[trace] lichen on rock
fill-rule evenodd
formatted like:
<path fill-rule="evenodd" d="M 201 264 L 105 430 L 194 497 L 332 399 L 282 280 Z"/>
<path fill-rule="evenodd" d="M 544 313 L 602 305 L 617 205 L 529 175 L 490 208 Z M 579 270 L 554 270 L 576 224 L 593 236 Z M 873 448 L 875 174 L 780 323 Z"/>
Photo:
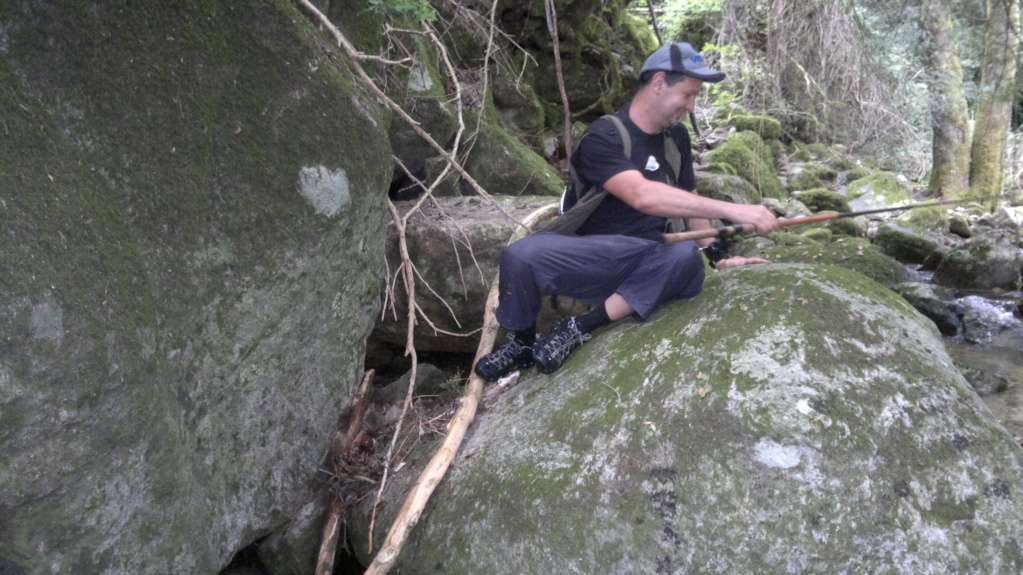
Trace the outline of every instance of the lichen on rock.
<path fill-rule="evenodd" d="M 1023 481 L 1023 451 L 994 419 L 952 365 L 933 325 L 892 292 L 858 274 L 830 266 L 776 265 L 729 269 L 710 278 L 698 298 L 664 306 L 647 323 L 621 323 L 601 331 L 552 376 L 528 374 L 476 423 L 446 480 L 440 485 L 398 561 L 402 573 L 509 574 L 564 572 L 567 565 L 579 573 L 676 573 L 712 569 L 730 573 L 774 572 L 944 574 L 950 565 L 969 565 L 981 572 L 1013 572 L 1023 566 L 1023 552 L 1013 542 L 1023 535 L 1023 504 L 1011 486 Z M 406 481 L 395 478 L 376 526 L 386 525 Z M 354 524 L 356 547 L 365 554 L 368 502 Z"/>

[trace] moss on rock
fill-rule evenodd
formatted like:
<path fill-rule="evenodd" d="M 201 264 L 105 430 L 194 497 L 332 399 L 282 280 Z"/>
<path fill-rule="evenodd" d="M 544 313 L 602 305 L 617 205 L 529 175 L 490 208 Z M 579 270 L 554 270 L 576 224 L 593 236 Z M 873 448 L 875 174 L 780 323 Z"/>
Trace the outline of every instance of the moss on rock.
<path fill-rule="evenodd" d="M 797 195 L 796 198 L 809 208 L 812 212 L 831 211 L 842 213 L 851 211 L 848 201 L 841 195 L 825 188 L 818 188 L 805 191 Z"/>
<path fill-rule="evenodd" d="M 855 210 L 883 208 L 909 202 L 911 198 L 910 191 L 907 186 L 900 181 L 896 175 L 889 172 L 881 172 L 873 175 L 855 180 L 848 185 L 846 195 L 850 199 L 850 203 Z"/>
<path fill-rule="evenodd" d="M 754 132 L 764 140 L 778 140 L 782 135 L 782 129 L 780 121 L 771 117 L 750 115 L 733 115 L 728 120 L 727 125 L 733 127 L 738 131 L 747 131 Z"/>
<path fill-rule="evenodd" d="M 784 199 L 786 194 L 778 177 L 774 156 L 769 148 L 758 135 L 752 132 L 739 132 L 733 134 L 719 147 L 706 153 L 706 161 L 711 164 L 718 163 L 730 164 L 738 175 L 752 184 L 765 197 Z"/>
<path fill-rule="evenodd" d="M 824 245 L 809 240 L 801 236 L 772 234 L 771 239 L 779 238 L 775 246 L 761 246 L 756 249 L 745 249 L 745 245 L 740 244 L 737 254 L 749 257 L 761 257 L 777 263 L 810 263 L 834 265 L 858 272 L 884 285 L 895 285 L 906 280 L 908 273 L 904 266 L 864 238 L 843 237 Z"/>
<path fill-rule="evenodd" d="M 475 422 L 456 464 L 437 490 L 398 560 L 401 573 L 547 574 L 571 567 L 582 573 L 697 572 L 709 565 L 728 573 L 786 572 L 798 564 L 819 573 L 904 571 L 943 573 L 949 564 L 968 564 L 988 572 L 1023 566 L 1023 552 L 1009 541 L 1023 537 L 1023 505 L 1005 490 L 1023 479 L 1023 451 L 1001 428 L 953 366 L 933 325 L 898 295 L 859 274 L 831 266 L 773 265 L 730 269 L 708 278 L 702 296 L 666 306 L 645 323 L 622 322 L 601 331 L 552 376 L 528 372 Z M 352 521 L 358 553 L 365 557 L 371 502 L 365 502 Z M 375 539 L 381 538 L 398 505 L 387 505 L 376 519 Z M 399 475 L 384 497 L 399 502 L 407 484 Z"/>
<path fill-rule="evenodd" d="M 157 1 L 141 7 L 105 2 L 3 4 L 0 8 L 0 223 L 5 231 L 5 249 L 0 250 L 0 420 L 0 476 L 5 496 L 0 526 L 0 571 L 16 573 L 213 573 L 224 566 L 238 549 L 284 522 L 309 494 L 310 483 L 362 371 L 364 342 L 379 304 L 385 194 L 390 173 L 387 112 L 354 85 L 335 46 L 287 1 L 235 4 L 201 0 L 188 3 Z"/>

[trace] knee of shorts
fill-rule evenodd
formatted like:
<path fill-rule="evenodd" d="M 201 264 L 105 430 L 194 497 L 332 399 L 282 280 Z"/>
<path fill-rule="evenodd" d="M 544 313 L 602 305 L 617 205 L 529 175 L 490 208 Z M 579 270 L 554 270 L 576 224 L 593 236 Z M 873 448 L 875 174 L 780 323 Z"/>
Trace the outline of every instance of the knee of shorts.
<path fill-rule="evenodd" d="M 527 262 L 533 260 L 536 252 L 543 247 L 543 242 L 539 240 L 539 236 L 528 236 L 512 243 L 503 249 L 501 256 L 501 266 L 514 265 L 519 262 Z"/>
<path fill-rule="evenodd" d="M 670 244 L 666 246 L 668 249 L 665 257 L 671 261 L 676 266 L 694 265 L 698 262 L 701 267 L 703 264 L 703 259 L 698 247 L 694 242 L 684 242 L 676 244 Z"/>

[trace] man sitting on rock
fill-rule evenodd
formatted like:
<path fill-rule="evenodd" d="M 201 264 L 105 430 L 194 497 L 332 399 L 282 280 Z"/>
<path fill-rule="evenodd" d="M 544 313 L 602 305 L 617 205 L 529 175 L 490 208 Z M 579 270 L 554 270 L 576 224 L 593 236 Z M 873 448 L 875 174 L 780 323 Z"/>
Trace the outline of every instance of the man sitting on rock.
<path fill-rule="evenodd" d="M 540 371 L 549 374 L 563 365 L 570 353 L 590 337 L 591 331 L 631 314 L 644 321 L 663 302 L 698 296 L 704 277 L 704 261 L 696 242 L 664 243 L 662 239 L 669 219 L 690 218 L 690 228 L 709 228 L 708 217 L 753 225 L 761 234 L 778 230 L 778 221 L 764 206 L 731 203 L 698 196 L 689 136 L 679 119 L 692 111 L 704 82 L 721 82 L 726 74 L 706 67 L 701 56 L 686 42 L 660 47 L 644 63 L 634 99 L 616 114 L 628 131 L 631 142 L 631 157 L 626 157 L 621 137 L 608 117 L 595 121 L 587 130 L 571 160 L 581 183 L 600 187 L 609 192 L 573 235 L 538 233 L 510 244 L 501 255 L 497 320 L 508 332 L 508 343 L 480 359 L 474 371 L 487 382 L 495 380 L 514 370 L 537 364 Z M 595 306 L 591 312 L 559 322 L 547 335 L 537 340 L 536 321 L 544 295 L 567 295 Z M 664 132 L 668 129 L 682 155 L 676 187 L 667 183 Z M 755 258 L 734 258 L 720 262 L 718 268 L 766 261 Z"/>

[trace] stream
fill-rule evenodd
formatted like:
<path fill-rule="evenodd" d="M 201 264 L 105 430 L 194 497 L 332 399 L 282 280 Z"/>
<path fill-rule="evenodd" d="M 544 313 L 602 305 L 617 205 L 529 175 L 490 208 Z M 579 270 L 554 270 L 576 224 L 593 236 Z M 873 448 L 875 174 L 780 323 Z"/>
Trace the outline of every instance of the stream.
<path fill-rule="evenodd" d="M 1017 307 L 1023 305 L 1023 292 L 1012 292 L 1003 294 L 969 294 L 956 300 L 963 317 L 964 327 L 961 334 L 944 338 L 946 349 L 965 377 L 978 391 L 987 406 L 1001 423 L 1019 440 L 1023 439 L 1023 319 L 1019 318 Z"/>

